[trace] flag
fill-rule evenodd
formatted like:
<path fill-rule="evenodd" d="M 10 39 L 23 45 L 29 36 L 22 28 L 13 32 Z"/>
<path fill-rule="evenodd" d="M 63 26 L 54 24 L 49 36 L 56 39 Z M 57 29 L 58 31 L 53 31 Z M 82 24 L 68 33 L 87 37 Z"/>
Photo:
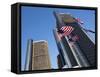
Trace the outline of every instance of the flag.
<path fill-rule="evenodd" d="M 79 36 L 77 35 L 76 35 L 72 37 L 72 40 L 75 41 L 79 40 Z"/>
<path fill-rule="evenodd" d="M 64 26 L 59 29 L 64 32 L 61 34 L 64 36 L 70 35 L 68 34 L 72 34 L 70 33 L 75 29 L 71 26 Z"/>
<path fill-rule="evenodd" d="M 80 24 L 84 24 L 85 23 L 78 18 L 76 18 L 76 21 L 80 23 Z"/>

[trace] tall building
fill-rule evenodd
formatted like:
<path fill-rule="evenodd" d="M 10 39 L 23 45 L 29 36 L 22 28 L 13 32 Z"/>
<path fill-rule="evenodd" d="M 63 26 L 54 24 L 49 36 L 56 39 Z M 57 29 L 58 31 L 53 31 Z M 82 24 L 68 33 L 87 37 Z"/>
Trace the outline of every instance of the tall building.
<path fill-rule="evenodd" d="M 96 56 L 95 51 L 96 53 L 95 48 L 95 42 L 94 44 L 93 40 L 90 39 L 85 29 L 80 26 L 81 23 L 82 25 L 82 22 L 79 22 L 76 18 L 75 19 L 72 15 L 63 13 L 58 13 L 54 12 L 54 15 L 56 19 L 56 27 L 53 31 L 54 35 L 58 48 L 59 52 L 61 56 L 61 59 L 63 63 L 63 66 L 68 66 L 65 68 L 72 68 L 81 67 L 85 67 L 96 66 L 96 58 L 95 54 Z"/>
<path fill-rule="evenodd" d="M 27 53 L 26 58 L 27 56 L 26 61 L 25 65 L 26 64 L 25 66 L 25 70 L 37 70 L 50 69 L 51 67 L 49 56 L 48 49 L 48 45 L 47 41 L 44 40 L 36 41 L 29 40 L 28 43 Z"/>
<path fill-rule="evenodd" d="M 62 69 L 63 67 L 63 62 L 62 62 L 60 54 L 59 55 L 58 53 L 57 58 L 58 69 Z"/>
<path fill-rule="evenodd" d="M 51 68 L 50 63 L 48 51 L 48 46 L 47 41 L 37 41 L 33 42 L 33 47 L 32 60 L 32 70 L 37 70 L 50 69 Z"/>

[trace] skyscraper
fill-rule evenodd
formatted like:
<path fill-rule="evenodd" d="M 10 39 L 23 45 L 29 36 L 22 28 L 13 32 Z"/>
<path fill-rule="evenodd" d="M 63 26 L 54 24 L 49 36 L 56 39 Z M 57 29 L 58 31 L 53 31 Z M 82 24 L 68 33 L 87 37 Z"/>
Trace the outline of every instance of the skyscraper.
<path fill-rule="evenodd" d="M 58 48 L 60 54 L 64 65 L 62 66 L 69 66 L 65 68 L 85 67 L 96 66 L 96 59 L 95 54 L 96 56 L 95 51 L 96 53 L 95 48 L 95 44 L 89 37 L 85 29 L 80 26 L 80 24 L 84 24 L 80 21 L 79 21 L 71 15 L 69 14 L 62 13 L 58 13 L 54 12 L 54 15 L 56 19 L 56 27 L 53 31 L 54 35 Z"/>
<path fill-rule="evenodd" d="M 32 70 L 37 70 L 50 69 L 51 67 L 49 57 L 48 50 L 48 46 L 47 41 L 41 40 L 43 41 L 34 41 L 33 44 L 33 48 L 32 61 Z"/>
<path fill-rule="evenodd" d="M 57 59 L 58 69 L 61 69 L 63 66 L 63 62 L 62 62 L 60 54 L 58 54 Z"/>
<path fill-rule="evenodd" d="M 24 70 L 37 70 L 50 69 L 51 67 L 49 56 L 48 50 L 48 46 L 47 41 L 44 40 L 36 41 L 29 40 L 27 54 L 26 58 L 27 56 L 26 62 L 26 66 L 24 66 L 28 68 L 26 69 Z"/>

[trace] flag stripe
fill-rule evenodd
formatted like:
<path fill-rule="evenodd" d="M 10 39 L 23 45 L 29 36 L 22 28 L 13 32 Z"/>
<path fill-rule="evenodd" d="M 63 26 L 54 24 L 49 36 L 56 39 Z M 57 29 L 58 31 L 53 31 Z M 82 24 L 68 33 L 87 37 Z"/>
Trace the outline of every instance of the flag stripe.
<path fill-rule="evenodd" d="M 73 27 L 68 25 L 69 26 L 65 26 L 61 27 L 60 31 L 61 30 L 64 32 L 63 35 L 68 35 L 75 29 Z"/>
<path fill-rule="evenodd" d="M 61 29 L 63 31 L 62 36 L 65 36 L 70 34 L 74 29 L 72 26 L 69 25 L 61 27 L 60 31 Z"/>

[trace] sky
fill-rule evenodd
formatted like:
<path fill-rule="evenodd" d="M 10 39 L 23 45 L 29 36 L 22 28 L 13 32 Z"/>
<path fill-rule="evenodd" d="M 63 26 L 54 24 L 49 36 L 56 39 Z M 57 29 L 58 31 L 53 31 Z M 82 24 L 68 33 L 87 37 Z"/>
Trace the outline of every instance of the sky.
<path fill-rule="evenodd" d="M 50 55 L 51 66 L 52 68 L 57 69 L 57 55 L 59 54 L 56 43 L 53 33 L 53 29 L 55 28 L 56 24 L 56 20 L 53 14 L 53 11 L 56 11 L 60 13 L 69 13 L 76 18 L 80 18 L 84 23 L 82 26 L 87 29 L 89 29 L 95 31 L 95 11 L 93 10 L 85 10 L 69 9 L 56 8 L 52 8 L 36 7 L 22 6 L 21 9 L 21 28 L 22 26 L 21 35 L 22 35 L 21 38 L 21 65 L 23 71 L 24 68 L 26 55 L 27 41 L 29 39 L 33 39 L 33 41 L 42 40 L 46 40 L 48 43 L 49 57 Z M 94 42 L 95 40 L 95 34 L 89 33 L 88 33 L 90 37 Z"/>

